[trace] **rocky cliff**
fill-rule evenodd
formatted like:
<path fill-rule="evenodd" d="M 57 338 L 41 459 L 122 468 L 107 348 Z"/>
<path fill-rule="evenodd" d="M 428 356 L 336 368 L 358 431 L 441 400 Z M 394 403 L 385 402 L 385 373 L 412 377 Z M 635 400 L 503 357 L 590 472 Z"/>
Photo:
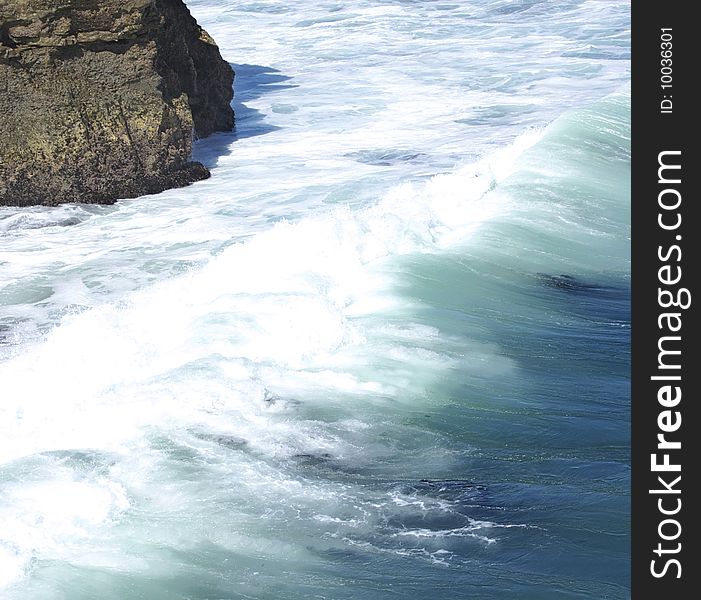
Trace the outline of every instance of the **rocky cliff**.
<path fill-rule="evenodd" d="M 118 198 L 133 197 L 187 184 L 210 176 L 203 164 L 189 161 L 193 136 L 201 137 L 233 128 L 232 95 L 233 70 L 222 58 L 214 41 L 196 22 L 181 0 L 0 0 L 0 205 L 57 204 L 67 202 L 113 203 Z"/>

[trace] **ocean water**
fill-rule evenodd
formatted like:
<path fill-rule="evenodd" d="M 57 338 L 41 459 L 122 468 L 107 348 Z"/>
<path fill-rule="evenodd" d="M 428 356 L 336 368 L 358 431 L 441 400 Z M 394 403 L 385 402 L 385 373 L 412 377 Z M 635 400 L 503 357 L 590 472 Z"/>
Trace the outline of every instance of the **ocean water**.
<path fill-rule="evenodd" d="M 438 599 L 624 599 L 629 597 L 629 461 L 630 187 L 629 5 L 613 1 L 361 0 L 310 2 L 299 0 L 192 0 L 188 5 L 236 69 L 237 131 L 196 142 L 195 156 L 213 168 L 211 180 L 106 207 L 70 205 L 54 208 L 0 208 L 0 597 L 9 600 Z"/>

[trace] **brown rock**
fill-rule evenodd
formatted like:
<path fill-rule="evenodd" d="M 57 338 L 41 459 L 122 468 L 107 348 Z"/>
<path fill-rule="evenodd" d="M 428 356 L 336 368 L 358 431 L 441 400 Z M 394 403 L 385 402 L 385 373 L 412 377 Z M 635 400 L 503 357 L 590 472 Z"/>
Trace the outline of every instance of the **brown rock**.
<path fill-rule="evenodd" d="M 221 56 L 212 38 L 196 24 L 182 0 L 0 0 L 0 205 L 57 204 L 67 202 L 113 203 L 118 198 L 133 197 L 187 184 L 210 176 L 203 164 L 189 161 L 193 136 L 204 137 L 216 131 L 227 131 L 233 128 L 233 112 L 231 108 L 233 71 Z"/>

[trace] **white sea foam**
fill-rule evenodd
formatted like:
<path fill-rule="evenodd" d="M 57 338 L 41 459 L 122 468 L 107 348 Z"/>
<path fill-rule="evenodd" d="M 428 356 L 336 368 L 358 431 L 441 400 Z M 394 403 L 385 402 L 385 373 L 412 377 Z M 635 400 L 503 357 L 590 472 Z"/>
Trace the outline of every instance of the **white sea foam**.
<path fill-rule="evenodd" d="M 399 300 L 388 292 L 388 272 L 376 266 L 385 258 L 408 253 L 435 251 L 453 237 L 461 239 L 501 207 L 484 195 L 513 168 L 515 158 L 538 139 L 537 135 L 527 134 L 508 149 L 453 174 L 437 176 L 425 184 L 400 186 L 375 205 L 358 211 L 347 208 L 327 209 L 296 222 L 283 221 L 247 240 L 229 247 L 200 269 L 124 297 L 119 304 L 106 304 L 67 318 L 42 343 L 0 366 L 0 374 L 7 390 L 2 407 L 5 429 L 0 455 L 5 460 L 48 449 L 113 445 L 135 434 L 142 425 L 172 413 L 174 382 L 180 372 L 197 380 L 195 362 L 208 359 L 219 376 L 216 381 L 183 383 L 187 400 L 177 404 L 204 409 L 237 390 L 242 397 L 248 396 L 260 373 L 273 371 L 273 381 L 290 377 L 299 384 L 315 380 L 316 384 L 347 390 L 381 391 L 382 382 L 359 381 L 352 374 L 330 370 L 343 355 L 341 349 L 367 343 L 372 333 L 353 321 L 364 314 L 391 309 Z M 403 358 L 439 364 L 447 359 L 435 351 L 403 349 L 401 345 L 389 350 Z M 411 329 L 391 333 L 406 338 Z M 417 331 L 417 337 L 425 339 L 431 332 Z M 153 381 L 165 381 L 154 391 Z"/>
<path fill-rule="evenodd" d="M 516 196 L 506 185 L 524 164 L 541 178 L 554 177 L 559 169 L 536 151 L 550 131 L 542 128 L 562 111 L 614 89 L 625 76 L 626 40 L 616 33 L 627 22 L 626 11 L 612 3 L 568 7 L 562 15 L 549 3 L 536 3 L 523 14 L 493 13 L 494 2 L 313 5 L 305 1 L 236 3 L 193 0 L 191 8 L 237 67 L 237 137 L 221 135 L 196 143 L 196 156 L 213 167 L 213 178 L 189 187 L 108 207 L 6 208 L 0 214 L 0 467 L 0 586 L 12 584 L 42 561 L 159 573 L 165 563 L 158 553 L 194 549 L 206 542 L 245 556 L 319 562 L 303 539 L 317 539 L 447 566 L 455 555 L 442 541 L 473 536 L 490 545 L 492 523 L 382 529 L 387 518 L 424 517 L 464 521 L 452 500 L 356 484 L 347 474 L 402 458 L 403 446 L 390 435 L 433 402 L 431 384 L 449 372 L 498 378 L 517 368 L 494 344 L 450 335 L 438 327 L 411 321 L 419 307 L 401 289 L 400 259 L 452 252 L 500 218 L 537 229 L 543 222 L 562 223 L 558 236 L 600 234 L 562 205 Z M 423 435 L 432 441 L 431 463 L 442 466 L 454 458 L 434 432 L 408 424 L 406 436 Z M 94 464 L 82 465 L 81 452 L 95 452 Z M 334 472 L 339 480 L 314 475 Z M 426 548 L 405 543 L 418 538 Z"/>
<path fill-rule="evenodd" d="M 129 505 L 125 489 L 108 479 L 91 483 L 58 479 L 48 479 L 40 482 L 17 484 L 4 487 L 0 510 L 0 585 L 6 585 L 22 575 L 27 565 L 33 558 L 50 554 L 56 558 L 70 556 L 84 538 L 91 536 L 96 528 L 117 517 Z"/>
<path fill-rule="evenodd" d="M 341 441 L 315 428 L 269 422 L 266 394 L 271 390 L 294 396 L 311 387 L 348 393 L 386 396 L 411 383 L 400 373 L 394 381 L 361 379 L 345 369 L 353 363 L 343 352 L 373 345 L 376 334 L 396 339 L 385 355 L 398 361 L 439 368 L 452 360 L 438 351 L 411 347 L 439 334 L 421 327 L 373 331 L 362 324 L 362 316 L 392 310 L 400 300 L 389 291 L 391 275 L 381 267 L 386 258 L 414 252 L 435 252 L 453 236 L 460 239 L 500 209 L 484 195 L 513 168 L 515 158 L 539 138 L 529 133 L 508 149 L 450 175 L 440 175 L 423 184 L 401 185 L 376 204 L 362 209 L 328 208 L 295 222 L 283 221 L 245 241 L 234 244 L 211 259 L 204 267 L 123 297 L 119 303 L 98 306 L 66 318 L 40 343 L 0 365 L 3 384 L 1 460 L 6 463 L 41 452 L 93 447 L 122 452 L 138 443 L 146 428 L 170 422 L 184 425 L 210 421 L 209 413 L 236 415 L 232 434 L 268 455 L 289 455 L 300 452 L 344 454 Z M 86 528 L 108 517 L 108 493 L 75 483 L 54 483 L 43 507 L 36 504 L 41 487 L 25 488 L 24 513 L 6 518 L 5 530 L 29 540 L 10 559 L 16 570 L 28 548 L 52 551 L 60 539 L 73 539 L 83 531 L 75 519 L 82 513 Z M 37 514 L 43 524 L 28 531 L 25 514 Z M 81 510 L 82 501 L 89 504 L 92 512 Z"/>
<path fill-rule="evenodd" d="M 394 277 L 389 266 L 399 255 L 437 253 L 465 240 L 483 224 L 516 208 L 509 197 L 499 193 L 499 185 L 515 171 L 520 157 L 542 138 L 543 131 L 528 131 L 510 145 L 451 173 L 391 188 L 380 201 L 361 207 L 320 207 L 298 220 L 281 220 L 265 230 L 224 248 L 199 268 L 66 317 L 45 338 L 0 365 L 5 394 L 0 409 L 3 426 L 0 457 L 5 463 L 46 451 L 96 448 L 123 453 L 133 451 L 153 427 L 203 427 L 232 436 L 251 450 L 273 457 L 304 455 L 358 456 L 340 437 L 313 424 L 295 424 L 270 418 L 284 409 L 286 400 L 316 392 L 351 394 L 373 403 L 378 398 L 401 396 L 400 390 L 422 389 L 418 377 L 457 365 L 456 357 L 440 349 L 448 338 L 437 330 L 409 323 L 401 327 L 371 324 L 372 315 L 387 314 L 409 307 L 393 290 Z M 27 546 L 50 552 L 59 541 L 80 535 L 71 503 L 58 503 L 50 543 L 37 538 Z M 474 342 L 469 359 L 494 375 L 513 368 L 495 347 Z M 408 366 L 400 371 L 359 375 L 354 367 L 357 351 Z M 429 500 L 394 496 L 394 503 L 420 510 L 449 510 L 449 505 Z M 16 570 L 27 550 L 16 551 L 7 560 Z M 19 527 L 16 516 L 10 518 L 8 530 Z"/>

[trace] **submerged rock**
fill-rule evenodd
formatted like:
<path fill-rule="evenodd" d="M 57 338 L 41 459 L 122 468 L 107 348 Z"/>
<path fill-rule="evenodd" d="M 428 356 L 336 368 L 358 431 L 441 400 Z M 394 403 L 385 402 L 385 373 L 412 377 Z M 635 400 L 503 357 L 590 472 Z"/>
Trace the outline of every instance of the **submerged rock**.
<path fill-rule="evenodd" d="M 537 275 L 542 284 L 548 287 L 570 292 L 582 292 L 603 290 L 602 287 L 595 285 L 589 284 L 573 276 L 565 274 L 555 275 L 544 273 L 538 273 Z"/>
<path fill-rule="evenodd" d="M 232 130 L 234 117 L 231 107 L 233 71 L 210 36 L 200 28 L 181 0 L 0 0 L 0 205 L 57 204 L 67 202 L 113 203 L 118 198 L 134 197 L 188 184 L 209 177 L 209 171 L 202 164 L 190 161 L 193 136 L 204 137 L 214 132 Z"/>

